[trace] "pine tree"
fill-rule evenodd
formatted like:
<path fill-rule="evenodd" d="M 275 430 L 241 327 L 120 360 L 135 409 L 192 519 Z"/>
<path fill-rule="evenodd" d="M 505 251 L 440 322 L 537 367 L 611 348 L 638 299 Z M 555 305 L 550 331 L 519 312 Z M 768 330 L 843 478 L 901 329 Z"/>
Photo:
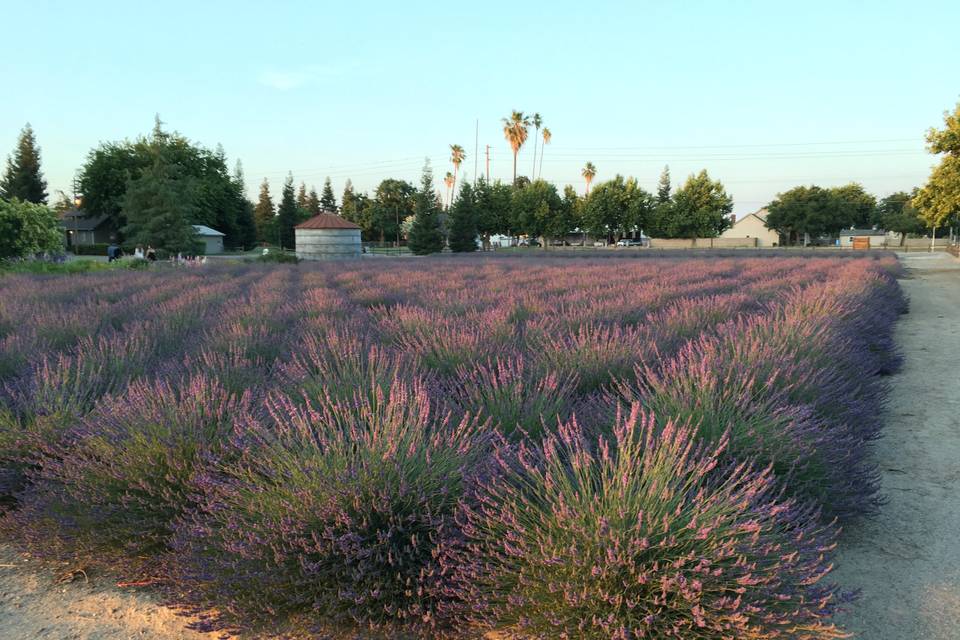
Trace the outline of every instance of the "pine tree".
<path fill-rule="evenodd" d="M 138 179 L 131 181 L 124 196 L 123 211 L 128 222 L 123 231 L 129 242 L 160 248 L 172 253 L 182 252 L 189 254 L 196 253 L 202 245 L 190 222 L 195 215 L 195 193 L 190 178 L 184 178 L 176 165 L 164 164 L 158 156 L 153 165 L 145 169 Z"/>
<path fill-rule="evenodd" d="M 450 233 L 449 244 L 452 252 L 472 252 L 477 250 L 476 240 L 478 233 L 478 212 L 475 194 L 469 182 L 463 181 L 458 198 L 449 211 L 450 223 Z"/>
<path fill-rule="evenodd" d="M 325 181 L 320 200 L 321 207 L 324 211 L 337 212 L 337 203 L 333 191 L 331 182 L 328 176 Z"/>
<path fill-rule="evenodd" d="M 311 187 L 307 200 L 306 208 L 311 217 L 321 213 L 321 206 L 317 192 L 315 188 Z"/>
<path fill-rule="evenodd" d="M 238 209 L 237 214 L 237 221 L 240 233 L 240 245 L 245 249 L 255 246 L 257 239 L 257 229 L 254 217 L 254 206 L 246 196 L 245 178 L 241 161 L 238 159 L 236 163 L 234 173 L 232 177 L 232 184 L 237 202 Z"/>
<path fill-rule="evenodd" d="M 297 208 L 292 174 L 289 174 L 283 185 L 281 202 L 277 210 L 277 222 L 279 226 L 279 232 L 281 248 L 286 248 L 293 249 L 295 246 L 295 237 L 294 228 L 297 223 Z"/>
<path fill-rule="evenodd" d="M 39 204 L 45 204 L 47 200 L 46 183 L 42 175 L 40 164 L 40 151 L 37 145 L 32 128 L 28 122 L 21 132 L 12 158 L 8 156 L 6 170 L 3 177 L 0 181 L 0 197 L 8 199 L 17 198 L 24 201 Z"/>
<path fill-rule="evenodd" d="M 657 201 L 660 205 L 669 202 L 671 194 L 671 184 L 669 167 L 667 164 L 664 168 L 660 176 L 657 193 Z"/>
<path fill-rule="evenodd" d="M 441 251 L 443 247 L 443 237 L 439 220 L 440 208 L 433 184 L 433 175 L 428 161 L 424 166 L 421 182 L 421 187 L 415 195 L 414 220 L 409 235 L 408 244 L 413 254 L 424 255 Z"/>
<path fill-rule="evenodd" d="M 345 184 L 342 196 L 341 209 L 341 216 L 350 221 L 356 222 L 357 209 L 356 204 L 356 195 L 351 181 L 348 177 Z"/>
<path fill-rule="evenodd" d="M 262 242 L 269 242 L 276 239 L 275 234 L 270 234 L 274 227 L 274 205 L 270 193 L 268 180 L 264 178 L 260 190 L 258 202 L 254 209 L 253 215 L 255 224 L 257 241 Z"/>
<path fill-rule="evenodd" d="M 297 195 L 296 203 L 299 208 L 303 209 L 307 209 L 307 193 L 305 183 L 301 182 Z"/>

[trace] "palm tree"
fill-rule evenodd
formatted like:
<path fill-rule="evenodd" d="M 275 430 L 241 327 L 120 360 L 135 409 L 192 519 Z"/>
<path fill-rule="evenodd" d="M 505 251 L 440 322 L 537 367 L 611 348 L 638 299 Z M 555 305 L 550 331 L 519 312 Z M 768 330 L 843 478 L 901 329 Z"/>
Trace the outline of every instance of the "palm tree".
<path fill-rule="evenodd" d="M 537 145 L 539 136 L 539 132 L 543 122 L 541 115 L 539 113 L 535 113 L 532 118 L 532 123 L 536 131 L 534 141 L 534 149 L 533 168 L 531 176 L 531 180 L 536 180 L 537 160 Z"/>
<path fill-rule="evenodd" d="M 585 166 L 581 172 L 585 180 L 586 184 L 586 195 L 589 195 L 590 187 L 592 180 L 596 174 L 597 170 L 595 166 L 592 162 L 587 162 Z"/>
<path fill-rule="evenodd" d="M 552 134 L 549 128 L 544 127 L 542 134 L 543 141 L 543 145 L 541 148 L 540 162 L 540 166 L 538 174 L 538 177 L 542 177 L 542 167 L 543 157 L 545 150 L 545 146 L 551 142 Z"/>
<path fill-rule="evenodd" d="M 451 161 L 454 166 L 453 185 L 451 189 L 453 193 L 455 193 L 456 181 L 458 174 L 459 167 L 466 157 L 464 149 L 459 145 L 453 144 L 455 145 L 450 145 L 451 153 Z"/>
<path fill-rule="evenodd" d="M 447 208 L 449 208 L 451 200 L 452 192 L 452 188 L 454 184 L 455 180 L 454 175 L 449 172 L 447 172 L 444 178 L 444 183 L 447 188 L 447 194 L 446 198 L 447 202 Z"/>
<path fill-rule="evenodd" d="M 503 118 L 504 129 L 503 129 L 505 137 L 510 144 L 512 149 L 514 158 L 513 167 L 513 181 L 516 182 L 517 174 L 517 158 L 519 151 L 528 138 L 528 128 L 530 124 L 529 118 L 524 115 L 523 112 L 514 110 L 509 118 Z"/>

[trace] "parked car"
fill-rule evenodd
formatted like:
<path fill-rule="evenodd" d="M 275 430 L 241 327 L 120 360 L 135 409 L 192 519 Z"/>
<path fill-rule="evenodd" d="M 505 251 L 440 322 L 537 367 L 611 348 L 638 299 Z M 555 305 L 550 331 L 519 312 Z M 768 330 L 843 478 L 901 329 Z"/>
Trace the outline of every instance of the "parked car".
<path fill-rule="evenodd" d="M 617 242 L 616 246 L 621 247 L 625 247 L 644 246 L 641 240 L 625 238 Z"/>

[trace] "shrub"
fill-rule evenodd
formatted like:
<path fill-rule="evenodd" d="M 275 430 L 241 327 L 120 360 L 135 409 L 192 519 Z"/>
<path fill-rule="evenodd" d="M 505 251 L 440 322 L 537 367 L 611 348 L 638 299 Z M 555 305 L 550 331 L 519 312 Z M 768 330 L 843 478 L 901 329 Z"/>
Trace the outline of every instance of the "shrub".
<path fill-rule="evenodd" d="M 725 443 L 701 448 L 689 428 L 669 423 L 661 430 L 634 405 L 629 416 L 618 418 L 611 443 L 601 438 L 591 450 L 575 421 L 565 425 L 539 447 L 520 446 L 515 455 L 501 449 L 498 474 L 483 484 L 473 505 L 465 501 L 461 517 L 466 542 L 448 552 L 444 561 L 458 568 L 454 581 L 461 605 L 449 608 L 446 614 L 528 637 L 614 638 L 663 637 L 716 639 L 729 637 L 778 638 L 798 634 L 806 638 L 832 638 L 844 635 L 826 620 L 848 596 L 821 580 L 830 569 L 829 558 L 836 530 L 818 523 L 817 514 L 791 501 L 778 500 L 770 471 L 752 471 L 743 463 L 727 470 L 716 467 Z"/>
<path fill-rule="evenodd" d="M 30 474 L 32 483 L 20 509 L 12 516 L 26 539 L 36 550 L 61 551 L 88 559 L 135 564 L 156 559 L 167 547 L 174 521 L 193 504 L 195 477 L 207 457 L 217 452 L 230 438 L 236 422 L 243 422 L 250 411 L 246 401 L 228 395 L 217 383 L 199 376 L 183 384 L 134 382 L 123 395 L 107 398 L 66 438 L 45 447 L 42 464 Z"/>
<path fill-rule="evenodd" d="M 576 374 L 568 375 L 549 372 L 541 375 L 526 363 L 521 353 L 511 357 L 495 359 L 468 367 L 460 366 L 454 381 L 446 385 L 446 393 L 462 411 L 489 421 L 508 437 L 516 438 L 524 435 L 536 438 L 569 417 L 577 384 Z"/>
<path fill-rule="evenodd" d="M 358 392 L 351 403 L 328 398 L 302 406 L 283 396 L 272 398 L 270 411 L 277 423 L 256 426 L 248 435 L 240 464 L 220 465 L 204 485 L 206 495 L 199 509 L 179 528 L 175 552 L 177 584 L 187 586 L 192 603 L 214 607 L 223 613 L 218 625 L 253 624 L 291 616 L 307 616 L 317 624 L 347 624 L 383 630 L 423 630 L 435 627 L 437 607 L 446 596 L 442 588 L 445 569 L 437 563 L 436 552 L 454 526 L 454 513 L 475 466 L 489 454 L 475 422 L 467 419 L 452 425 L 446 416 L 434 416 L 424 387 L 395 381 L 386 396 L 380 388 Z"/>
<path fill-rule="evenodd" d="M 45 205 L 22 201 L 18 199 L 7 200 L 0 198 L 0 260 L 31 257 L 43 254 L 62 254 L 64 246 L 63 230 L 55 213 Z"/>
<path fill-rule="evenodd" d="M 255 258 L 256 262 L 261 263 L 296 264 L 300 262 L 300 258 L 293 253 L 276 250 L 265 253 Z"/>

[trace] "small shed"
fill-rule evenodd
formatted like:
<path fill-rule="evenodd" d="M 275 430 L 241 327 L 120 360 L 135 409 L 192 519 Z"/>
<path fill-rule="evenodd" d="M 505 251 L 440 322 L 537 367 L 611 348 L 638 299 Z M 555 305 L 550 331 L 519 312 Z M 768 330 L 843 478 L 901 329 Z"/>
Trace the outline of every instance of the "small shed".
<path fill-rule="evenodd" d="M 319 260 L 349 258 L 359 258 L 362 252 L 360 227 L 333 213 L 321 213 L 300 224 L 295 227 L 295 246 L 297 257 L 306 260 Z"/>
<path fill-rule="evenodd" d="M 216 230 L 204 225 L 192 225 L 193 227 L 204 244 L 204 255 L 218 254 L 223 252 L 224 248 L 223 242 L 224 234 Z"/>

